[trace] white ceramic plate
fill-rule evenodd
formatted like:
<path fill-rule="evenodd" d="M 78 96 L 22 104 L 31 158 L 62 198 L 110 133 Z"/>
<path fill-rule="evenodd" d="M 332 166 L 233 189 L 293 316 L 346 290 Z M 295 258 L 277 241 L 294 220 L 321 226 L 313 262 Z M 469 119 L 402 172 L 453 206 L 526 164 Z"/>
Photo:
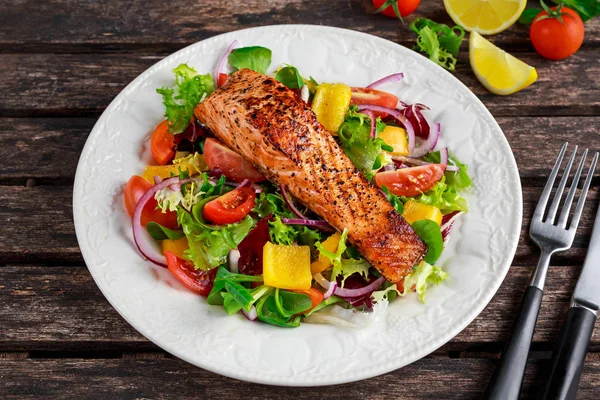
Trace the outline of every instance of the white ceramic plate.
<path fill-rule="evenodd" d="M 321 26 L 286 25 L 262 27 L 228 33 L 194 44 L 162 60 L 139 76 L 118 95 L 102 115 L 89 136 L 81 156 L 76 174 L 73 203 L 76 233 L 83 256 L 95 281 L 115 309 L 137 330 L 163 349 L 195 365 L 226 376 L 266 384 L 301 386 L 336 384 L 368 378 L 400 368 L 434 351 L 459 333 L 482 311 L 499 287 L 510 265 L 519 237 L 522 212 L 522 195 L 516 163 L 503 133 L 489 112 L 473 93 L 449 73 L 415 52 L 384 39 L 353 31 Z M 124 210 L 121 193 L 124 184 L 132 174 L 141 173 L 145 164 L 142 148 L 147 147 L 149 134 L 161 119 L 164 110 L 156 88 L 173 83 L 172 68 L 185 61 L 202 73 L 214 72 L 218 58 L 235 38 L 243 46 L 260 45 L 273 49 L 272 69 L 285 62 L 294 65 L 306 76 L 312 76 L 318 81 L 343 82 L 353 86 L 363 86 L 386 75 L 401 71 L 406 75 L 403 82 L 385 87 L 408 103 L 420 102 L 432 107 L 427 117 L 442 124 L 442 145 L 448 145 L 462 161 L 467 163 L 475 186 L 467 196 L 472 210 L 459 221 L 439 263 L 451 275 L 446 282 L 427 291 L 426 304 L 421 304 L 415 295 L 393 302 L 379 320 L 366 328 L 341 328 L 336 326 L 303 324 L 297 329 L 285 329 L 248 321 L 240 315 L 228 317 L 222 307 L 208 306 L 203 299 L 186 290 L 165 270 L 143 260 L 133 244 L 130 219 Z"/>

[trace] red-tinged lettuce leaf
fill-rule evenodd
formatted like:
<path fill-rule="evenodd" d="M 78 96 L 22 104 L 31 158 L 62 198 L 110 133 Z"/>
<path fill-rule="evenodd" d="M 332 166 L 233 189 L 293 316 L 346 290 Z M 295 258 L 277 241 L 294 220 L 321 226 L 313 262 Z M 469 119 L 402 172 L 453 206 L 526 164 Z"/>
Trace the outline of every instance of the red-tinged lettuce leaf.
<path fill-rule="evenodd" d="M 259 221 L 257 224 L 240 243 L 238 247 L 240 254 L 238 265 L 239 273 L 247 275 L 261 275 L 263 272 L 263 247 L 270 240 L 269 227 L 269 222 L 272 218 L 272 215 L 268 215 Z"/>
<path fill-rule="evenodd" d="M 417 103 L 417 104 L 410 105 L 402 110 L 403 115 L 407 118 L 413 127 L 416 136 L 424 140 L 428 139 L 430 132 L 430 125 L 422 114 L 422 110 L 427 110 L 428 108 L 421 104 Z"/>
<path fill-rule="evenodd" d="M 454 212 L 444 215 L 442 219 L 441 227 L 442 239 L 445 245 L 449 239 L 451 229 L 453 225 L 463 212 L 459 211 L 454 211 Z"/>
<path fill-rule="evenodd" d="M 370 284 L 377 279 L 379 279 L 369 272 L 368 280 L 358 273 L 355 273 L 345 279 L 344 285 L 344 289 L 359 289 L 364 287 Z M 372 295 L 373 291 L 372 291 L 362 296 L 350 298 L 348 297 L 344 297 L 344 300 L 349 303 L 352 307 L 357 308 L 364 308 L 365 311 L 372 311 L 373 307 Z M 341 277 L 338 277 L 338 286 L 341 282 Z"/>

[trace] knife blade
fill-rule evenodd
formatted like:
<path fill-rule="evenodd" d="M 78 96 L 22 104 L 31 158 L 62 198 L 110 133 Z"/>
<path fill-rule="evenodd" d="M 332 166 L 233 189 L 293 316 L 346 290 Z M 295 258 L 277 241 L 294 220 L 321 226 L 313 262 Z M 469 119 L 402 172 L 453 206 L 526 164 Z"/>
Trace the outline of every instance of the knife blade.
<path fill-rule="evenodd" d="M 590 308 L 597 311 L 600 307 L 600 207 L 595 218 L 592 235 L 590 241 L 588 250 L 581 273 L 576 285 L 573 295 L 573 303 Z"/>

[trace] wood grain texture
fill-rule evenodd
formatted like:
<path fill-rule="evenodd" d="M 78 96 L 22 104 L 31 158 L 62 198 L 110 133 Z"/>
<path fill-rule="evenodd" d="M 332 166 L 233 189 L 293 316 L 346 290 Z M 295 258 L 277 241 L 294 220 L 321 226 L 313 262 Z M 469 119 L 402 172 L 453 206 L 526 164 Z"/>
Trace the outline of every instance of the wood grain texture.
<path fill-rule="evenodd" d="M 23 187 L 15 186 L 0 186 L 0 204 L 4 205 L 0 210 L 0 220 L 5 221 L 3 228 L 0 232 L 0 242 L 3 246 L 0 256 L 0 263 L 23 262 L 48 262 L 53 263 L 68 262 L 83 263 L 74 231 L 72 211 L 72 188 L 56 186 Z M 597 182 L 591 189 L 588 198 L 588 206 L 583 214 L 577 236 L 571 249 L 554 257 L 558 264 L 573 265 L 582 264 L 592 228 L 595 208 L 600 200 L 600 186 Z M 523 191 L 524 201 L 524 220 L 521 236 L 514 263 L 518 265 L 535 265 L 538 255 L 538 251 L 528 238 L 529 219 L 532 214 L 541 193 L 543 187 L 525 187 Z"/>
<path fill-rule="evenodd" d="M 375 9 L 369 0 L 331 0 L 323 1 L 301 0 L 248 0 L 241 4 L 235 1 L 213 2 L 205 0 L 164 2 L 153 0 L 142 2 L 94 2 L 77 0 L 48 2 L 41 4 L 33 0 L 3 2 L 0 6 L 0 47 L 8 51 L 34 51 L 51 48 L 57 51 L 94 51 L 148 48 L 170 52 L 195 42 L 227 31 L 263 25 L 282 24 L 323 24 L 366 32 L 410 46 L 414 44 L 415 35 L 409 30 L 408 25 L 387 17 L 373 14 Z M 499 44 L 511 50 L 531 50 L 527 26 L 517 24 L 496 37 Z M 454 24 L 446 12 L 440 0 L 424 0 L 414 14 L 406 19 L 408 23 L 415 17 L 427 17 L 439 22 Z M 599 42 L 598 32 L 600 24 L 597 19 L 586 23 L 586 47 L 595 47 Z"/>
<path fill-rule="evenodd" d="M 104 298 L 85 267 L 69 266 L 46 267 L 26 265 L 11 265 L 0 268 L 0 320 L 5 328 L 0 330 L 0 352 L 29 351 L 101 351 L 152 350 L 157 348 L 122 319 Z M 501 351 L 512 330 L 521 299 L 528 282 L 532 267 L 513 266 L 498 292 L 483 312 L 461 333 L 441 349 L 442 353 L 449 351 L 473 352 L 484 347 L 489 351 Z M 580 270 L 580 266 L 552 266 L 549 272 L 542 306 L 534 339 L 534 350 L 551 350 L 550 342 L 555 340 L 569 305 L 570 297 Z M 591 351 L 600 351 L 600 321 L 592 337 Z"/>
<path fill-rule="evenodd" d="M 35 180 L 37 185 L 52 184 L 72 184 L 78 160 L 88 135 L 96 122 L 96 118 L 0 118 L 0 157 L 3 161 L 0 165 L 0 184 L 23 185 L 31 178 Z M 564 141 L 588 147 L 592 150 L 600 150 L 600 137 L 596 128 L 600 125 L 600 117 L 542 117 L 538 118 L 524 117 L 501 117 L 496 119 L 504 132 L 514 153 L 523 185 L 530 186 L 542 186 L 560 147 Z"/>
<path fill-rule="evenodd" d="M 58 360 L 0 360 L 0 376 L 6 384 L 0 386 L 0 397 L 7 400 L 20 399 L 135 399 L 165 398 L 188 399 L 239 398 L 250 399 L 281 398 L 310 399 L 325 398 L 332 399 L 422 399 L 477 399 L 481 397 L 496 362 L 483 359 L 422 359 L 402 369 L 365 381 L 350 383 L 329 388 L 285 388 L 247 383 L 228 379 L 192 366 L 174 358 L 157 360 L 131 359 L 111 360 L 92 360 L 80 359 Z M 600 360 L 588 360 L 585 365 L 577 398 L 582 400 L 596 399 L 600 384 L 597 379 L 600 369 Z M 548 361 L 535 360 L 528 362 L 521 399 L 534 399 L 539 393 L 539 382 L 546 373 Z"/>
<path fill-rule="evenodd" d="M 4 90 L 0 102 L 0 116 L 65 116 L 98 115 L 127 84 L 149 67 L 164 57 L 135 53 L 131 54 L 0 54 L 0 65 L 4 65 L 4 72 L 0 77 L 0 85 Z M 561 62 L 544 61 L 535 53 L 522 53 L 520 59 L 538 68 L 539 80 L 530 87 L 510 96 L 497 96 L 490 93 L 477 81 L 470 68 L 466 53 L 460 56 L 459 63 L 454 75 L 468 86 L 484 103 L 494 116 L 517 116 L 600 115 L 600 66 L 597 49 L 581 50 L 573 56 Z"/>

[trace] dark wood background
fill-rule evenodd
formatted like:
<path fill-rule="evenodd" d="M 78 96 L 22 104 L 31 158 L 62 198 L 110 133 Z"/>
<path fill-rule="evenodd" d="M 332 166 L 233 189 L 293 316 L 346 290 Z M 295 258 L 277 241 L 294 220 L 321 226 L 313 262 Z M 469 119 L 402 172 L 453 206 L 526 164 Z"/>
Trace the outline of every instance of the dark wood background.
<path fill-rule="evenodd" d="M 159 1 L 9 0 L 0 3 L 0 303 L 0 399 L 108 398 L 272 398 L 285 395 L 309 399 L 325 397 L 340 398 L 474 399 L 481 396 L 515 320 L 517 308 L 539 253 L 527 237 L 528 222 L 558 148 L 566 140 L 600 151 L 600 20 L 587 22 L 585 43 L 576 55 L 558 63 L 542 59 L 532 50 L 526 27 L 517 25 L 493 38 L 494 42 L 538 69 L 539 79 L 532 87 L 508 97 L 493 96 L 479 84 L 469 68 L 466 40 L 455 73 L 487 106 L 502 127 L 517 159 L 524 190 L 524 223 L 519 247 L 505 282 L 482 314 L 453 340 L 434 353 L 405 368 L 369 380 L 328 388 L 279 388 L 239 382 L 199 369 L 168 355 L 131 328 L 104 299 L 85 267 L 74 233 L 72 210 L 72 185 L 78 158 L 89 132 L 102 111 L 126 84 L 154 63 L 182 47 L 223 32 L 259 25 L 297 23 L 332 25 L 366 32 L 411 47 L 415 36 L 400 22 L 374 14 L 370 0 L 297 0 Z M 553 259 L 524 384 L 524 398 L 532 398 L 539 388 L 589 241 L 595 208 L 600 199 L 600 180 L 597 173 L 574 247 Z M 594 333 L 578 396 L 582 399 L 595 399 L 600 391 L 600 322 Z M 440 1 L 424 0 L 416 14 L 442 22 L 451 22 Z"/>

